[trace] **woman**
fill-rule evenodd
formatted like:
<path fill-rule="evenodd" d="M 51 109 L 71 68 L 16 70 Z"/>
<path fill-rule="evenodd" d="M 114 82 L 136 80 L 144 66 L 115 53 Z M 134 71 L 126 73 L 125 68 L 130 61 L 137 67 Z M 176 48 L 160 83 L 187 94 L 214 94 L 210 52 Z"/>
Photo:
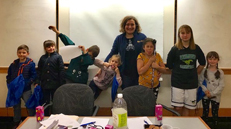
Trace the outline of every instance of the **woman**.
<path fill-rule="evenodd" d="M 138 85 L 138 78 L 139 76 L 137 70 L 137 57 L 140 52 L 141 52 L 142 48 L 142 42 L 146 37 L 147 36 L 142 33 L 141 32 L 141 28 L 139 23 L 137 19 L 133 16 L 127 16 L 123 18 L 120 25 L 120 32 L 123 34 L 118 35 L 114 41 L 111 51 L 107 57 L 106 56 L 105 62 L 109 62 L 107 61 L 115 54 L 119 54 L 121 57 L 122 64 L 120 68 L 120 71 L 122 79 L 122 89 L 123 89 L 130 86 Z"/>

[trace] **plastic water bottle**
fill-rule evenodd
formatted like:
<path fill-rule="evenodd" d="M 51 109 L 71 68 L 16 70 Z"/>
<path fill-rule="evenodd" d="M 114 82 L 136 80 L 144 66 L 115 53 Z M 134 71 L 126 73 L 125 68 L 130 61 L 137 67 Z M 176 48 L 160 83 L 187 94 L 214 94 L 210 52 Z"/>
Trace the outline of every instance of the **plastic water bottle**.
<path fill-rule="evenodd" d="M 127 106 L 126 102 L 123 98 L 123 94 L 117 94 L 117 97 L 114 102 L 113 105 L 112 113 L 113 117 L 113 125 L 114 129 L 127 129 Z"/>

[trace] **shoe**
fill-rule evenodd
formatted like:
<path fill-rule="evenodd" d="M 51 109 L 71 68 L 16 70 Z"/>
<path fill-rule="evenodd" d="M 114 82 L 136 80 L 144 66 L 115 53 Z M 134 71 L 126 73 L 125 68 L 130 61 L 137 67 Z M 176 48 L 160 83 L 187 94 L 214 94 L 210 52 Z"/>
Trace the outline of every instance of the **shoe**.
<path fill-rule="evenodd" d="M 218 129 L 218 121 L 215 121 L 214 124 L 213 129 Z"/>
<path fill-rule="evenodd" d="M 21 121 L 17 122 L 14 122 L 13 127 L 12 129 L 15 129 L 19 126 L 20 122 Z"/>

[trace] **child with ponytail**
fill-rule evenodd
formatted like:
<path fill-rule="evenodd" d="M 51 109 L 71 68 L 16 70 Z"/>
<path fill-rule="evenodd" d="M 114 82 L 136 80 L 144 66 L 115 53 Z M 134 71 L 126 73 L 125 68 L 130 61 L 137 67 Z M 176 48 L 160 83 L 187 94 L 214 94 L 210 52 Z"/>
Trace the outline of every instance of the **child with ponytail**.
<path fill-rule="evenodd" d="M 202 117 L 204 118 L 205 122 L 208 122 L 209 107 L 211 102 L 212 110 L 213 121 L 215 128 L 217 128 L 218 122 L 218 113 L 221 95 L 221 93 L 224 87 L 224 72 L 220 69 L 218 67 L 218 63 L 220 59 L 218 53 L 214 51 L 212 51 L 208 53 L 206 57 L 207 63 L 207 65 L 205 69 L 204 69 L 199 77 L 199 86 L 201 86 L 203 91 L 204 91 L 205 95 L 202 99 L 203 111 L 203 115 Z M 207 85 L 208 86 L 206 86 L 202 84 L 205 79 Z"/>

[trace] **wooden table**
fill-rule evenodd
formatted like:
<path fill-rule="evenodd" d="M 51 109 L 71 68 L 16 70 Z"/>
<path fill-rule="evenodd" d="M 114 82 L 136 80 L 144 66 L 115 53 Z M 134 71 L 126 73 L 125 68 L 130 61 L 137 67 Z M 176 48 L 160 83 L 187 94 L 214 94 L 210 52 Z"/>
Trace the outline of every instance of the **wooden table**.
<path fill-rule="evenodd" d="M 176 127 L 180 129 L 210 129 L 210 128 L 201 118 L 196 116 L 194 117 L 180 117 L 175 116 L 171 117 L 163 117 L 163 121 L 162 119 L 163 124 L 167 124 L 173 126 L 171 127 Z M 36 121 L 36 117 L 27 117 L 19 126 L 17 129 L 38 129 L 41 125 L 40 123 Z M 112 117 L 108 117 L 106 116 L 104 117 L 100 116 L 95 118 L 109 118 L 109 124 L 112 125 Z M 147 117 L 151 120 L 150 121 L 154 123 L 155 119 L 155 117 Z M 81 123 L 81 122 L 84 117 L 80 117 L 78 120 L 79 123 Z M 136 118 L 134 117 L 127 117 L 130 118 Z"/>

